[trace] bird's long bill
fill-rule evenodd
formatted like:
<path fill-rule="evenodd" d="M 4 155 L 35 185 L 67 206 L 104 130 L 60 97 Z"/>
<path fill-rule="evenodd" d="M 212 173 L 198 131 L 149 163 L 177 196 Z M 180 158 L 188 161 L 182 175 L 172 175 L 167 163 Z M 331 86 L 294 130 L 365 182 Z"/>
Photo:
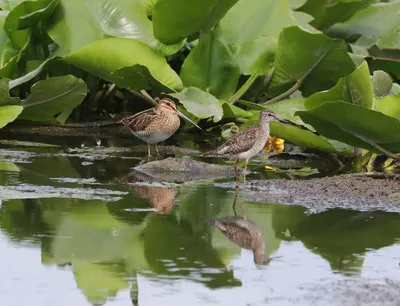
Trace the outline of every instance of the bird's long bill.
<path fill-rule="evenodd" d="M 276 118 L 276 120 L 282 123 L 288 124 L 292 124 L 292 122 L 290 122 L 290 121 L 278 118 Z"/>
<path fill-rule="evenodd" d="M 200 127 L 190 119 L 178 110 L 176 110 L 177 114 L 182 118 L 190 123 L 199 129 L 202 130 L 201 127 Z"/>

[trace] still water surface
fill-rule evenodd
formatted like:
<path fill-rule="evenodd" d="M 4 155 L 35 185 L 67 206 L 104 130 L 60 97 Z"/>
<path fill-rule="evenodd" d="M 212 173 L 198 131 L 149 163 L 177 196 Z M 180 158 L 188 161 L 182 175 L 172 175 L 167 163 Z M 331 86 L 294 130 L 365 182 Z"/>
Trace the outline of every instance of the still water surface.
<path fill-rule="evenodd" d="M 242 203 L 239 196 L 235 212 L 232 208 L 235 195 L 233 191 L 216 187 L 210 182 L 190 182 L 181 185 L 166 183 L 135 183 L 128 179 L 131 168 L 140 161 L 135 154 L 125 152 L 101 154 L 55 149 L 26 149 L 3 147 L 0 151 L 0 250 L 2 261 L 0 268 L 0 289 L 1 305 L 47 305 L 62 306 L 109 305 L 305 305 L 399 305 L 392 291 L 398 292 L 400 280 L 400 215 L 393 213 L 333 210 L 310 216 L 304 208 L 266 203 Z M 204 219 L 244 215 L 243 206 L 247 217 L 258 226 L 266 243 L 266 254 L 272 258 L 268 265 L 255 265 L 252 250 L 242 249 L 216 228 L 206 223 Z"/>

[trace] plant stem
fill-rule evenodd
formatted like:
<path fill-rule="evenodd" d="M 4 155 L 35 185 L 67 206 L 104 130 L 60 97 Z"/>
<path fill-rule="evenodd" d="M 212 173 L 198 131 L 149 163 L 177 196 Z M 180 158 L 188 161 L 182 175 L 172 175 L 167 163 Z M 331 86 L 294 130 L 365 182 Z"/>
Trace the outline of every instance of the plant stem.
<path fill-rule="evenodd" d="M 157 104 L 152 98 L 142 94 L 132 89 L 126 89 L 128 92 L 137 97 L 145 101 L 154 106 L 158 105 Z M 148 96 L 147 92 L 146 93 Z"/>
<path fill-rule="evenodd" d="M 238 91 L 229 98 L 228 103 L 233 104 L 242 97 L 255 81 L 259 75 L 257 70 L 256 72 L 251 75 Z"/>
<path fill-rule="evenodd" d="M 265 87 L 266 87 L 273 75 L 275 70 L 275 67 L 272 67 L 268 74 L 263 76 L 261 84 L 259 85 L 255 91 L 255 93 L 251 99 L 249 100 L 253 102 L 263 93 Z"/>
<path fill-rule="evenodd" d="M 295 92 L 300 86 L 300 82 L 296 82 L 294 86 L 289 89 L 285 92 L 277 96 L 272 99 L 269 100 L 262 103 L 261 104 L 263 105 L 272 104 L 281 100 L 289 96 Z"/>

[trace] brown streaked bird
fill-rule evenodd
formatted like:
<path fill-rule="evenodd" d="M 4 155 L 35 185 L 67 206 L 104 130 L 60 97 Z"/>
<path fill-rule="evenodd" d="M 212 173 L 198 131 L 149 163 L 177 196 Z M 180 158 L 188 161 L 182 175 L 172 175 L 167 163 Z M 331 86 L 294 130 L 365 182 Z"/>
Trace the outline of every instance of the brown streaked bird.
<path fill-rule="evenodd" d="M 191 123 L 201 130 L 201 128 L 183 114 L 177 110 L 175 103 L 169 99 L 165 98 L 159 101 L 156 107 L 142 111 L 131 116 L 128 116 L 123 118 L 117 122 L 129 128 L 130 130 L 135 136 L 148 144 L 148 156 L 151 156 L 150 144 L 154 144 L 157 155 L 159 154 L 157 146 L 158 143 L 164 141 L 170 137 L 176 132 L 180 125 L 180 121 L 179 116 Z"/>
<path fill-rule="evenodd" d="M 283 122 L 288 123 L 288 121 L 277 118 L 274 112 L 269 110 L 264 110 L 260 112 L 259 121 L 258 125 L 250 126 L 236 134 L 230 139 L 220 146 L 213 150 L 204 153 L 203 157 L 224 157 L 236 160 L 234 164 L 236 180 L 236 188 L 239 189 L 239 180 L 237 168 L 238 162 L 240 160 L 245 160 L 245 166 L 243 174 L 244 178 L 244 190 L 246 190 L 246 176 L 247 166 L 249 159 L 261 152 L 267 142 L 270 132 L 269 122 L 276 120 Z"/>
<path fill-rule="evenodd" d="M 254 263 L 260 265 L 264 265 L 270 263 L 270 258 L 265 255 L 265 242 L 261 231 L 257 225 L 251 220 L 236 216 L 232 216 L 223 218 L 204 220 L 209 224 L 215 226 L 227 237 L 236 244 L 243 248 L 252 250 Z"/>

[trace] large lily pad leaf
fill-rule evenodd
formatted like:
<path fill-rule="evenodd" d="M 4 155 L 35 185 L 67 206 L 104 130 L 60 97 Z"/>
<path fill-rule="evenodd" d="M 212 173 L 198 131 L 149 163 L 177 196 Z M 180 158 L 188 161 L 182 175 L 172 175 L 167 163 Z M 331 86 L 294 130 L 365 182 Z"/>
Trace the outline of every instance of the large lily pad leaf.
<path fill-rule="evenodd" d="M 13 121 L 20 115 L 23 110 L 23 108 L 22 106 L 14 105 L 7 105 L 5 106 L 0 106 L 0 128 L 2 128 L 9 123 Z"/>
<path fill-rule="evenodd" d="M 196 0 L 187 0 L 183 1 L 179 0 L 159 0 L 155 5 L 153 9 L 153 14 L 154 34 L 157 39 L 166 44 L 171 44 L 176 43 L 184 38 L 196 33 L 201 32 L 205 33 L 213 27 L 238 0 L 204 0 L 200 1 Z"/>
<path fill-rule="evenodd" d="M 28 40 L 29 34 L 29 27 L 48 18 L 52 13 L 57 4 L 57 0 L 37 0 L 35 1 L 25 1 L 16 6 L 7 16 L 4 24 L 4 28 L 8 36 L 14 47 L 18 49 L 22 49 Z"/>
<path fill-rule="evenodd" d="M 70 75 L 65 76 L 50 78 L 39 82 L 32 86 L 31 93 L 28 97 L 21 105 L 25 108 L 19 118 L 35 121 L 41 121 L 56 122 L 55 116 L 67 111 L 71 111 L 76 107 L 82 103 L 87 93 L 87 88 L 86 83 L 82 80 Z"/>
<path fill-rule="evenodd" d="M 216 27 L 203 38 L 200 41 L 186 59 L 182 67 L 181 74 L 182 81 L 186 87 L 192 86 L 197 87 L 205 91 L 210 93 L 220 99 L 227 100 L 235 92 L 240 74 L 240 70 L 228 46 L 222 37 L 220 28 Z"/>
<path fill-rule="evenodd" d="M 336 84 L 339 79 L 351 73 L 356 67 L 347 52 L 344 41 L 336 39 L 332 39 L 322 34 L 314 34 L 306 32 L 297 27 L 284 28 L 280 35 L 278 49 L 274 60 L 275 71 L 268 90 L 269 93 L 274 96 L 286 91 L 297 83 L 301 83 L 301 89 L 305 97 L 319 91 L 328 89 Z"/>
<path fill-rule="evenodd" d="M 346 143 L 352 146 L 358 147 L 378 152 L 373 145 L 378 145 L 387 150 L 394 152 L 400 152 L 400 120 L 386 115 L 380 112 L 368 109 L 362 106 L 351 104 L 343 101 L 325 102 L 318 107 L 308 111 L 301 111 L 297 113 L 301 118 L 305 122 L 312 125 L 319 133 L 326 137 Z"/>
<path fill-rule="evenodd" d="M 367 62 L 363 62 L 356 70 L 349 75 L 343 78 L 341 78 L 335 86 L 329 90 L 317 93 L 309 97 L 305 103 L 306 109 L 311 109 L 319 106 L 325 102 L 332 101 L 337 101 L 339 100 L 363 106 L 372 110 L 374 101 L 373 92 L 370 75 Z"/>
<path fill-rule="evenodd" d="M 221 119 L 223 114 L 223 110 L 222 106 L 220 102 L 217 98 L 212 95 L 201 90 L 195 87 L 189 87 L 178 93 L 170 94 L 172 96 L 178 98 L 187 110 L 189 112 L 193 114 L 200 119 L 213 117 L 213 121 L 217 122 Z"/>
<path fill-rule="evenodd" d="M 347 37 L 357 34 L 362 35 L 362 41 L 369 41 L 369 45 L 371 46 L 375 44 L 382 48 L 400 48 L 400 36 L 398 35 L 400 28 L 400 20 L 398 14 L 400 10 L 400 1 L 392 1 L 385 3 L 375 3 L 362 10 L 358 11 L 352 18 L 345 22 L 334 26 L 331 30 L 332 34 Z"/>
<path fill-rule="evenodd" d="M 170 54 L 174 53 L 181 48 L 183 42 L 179 42 L 176 46 L 166 46 L 157 41 L 154 37 L 152 23 L 147 17 L 146 13 L 141 0 L 59 0 L 60 3 L 55 10 L 48 24 L 48 34 L 58 45 L 73 52 L 95 41 L 112 36 L 115 37 L 137 39 L 166 54 Z"/>
<path fill-rule="evenodd" d="M 247 0 L 245 1 L 240 1 L 230 9 L 221 21 L 221 26 L 224 37 L 226 41 L 231 48 L 233 54 L 240 66 L 242 74 L 252 74 L 258 70 L 261 74 L 267 73 L 273 60 L 276 49 L 279 34 L 283 28 L 299 24 L 290 7 L 290 0 Z"/>
<path fill-rule="evenodd" d="M 65 61 L 93 74 L 105 79 L 113 82 L 122 87 L 127 85 L 125 81 L 121 81 L 121 76 L 113 74 L 121 68 L 132 67 L 131 71 L 132 75 L 142 73 L 135 68 L 135 65 L 141 65 L 146 67 L 154 78 L 163 84 L 171 88 L 179 90 L 183 87 L 182 83 L 178 75 L 170 67 L 163 56 L 144 43 L 140 41 L 132 39 L 116 38 L 111 38 L 96 41 L 84 47 L 71 55 L 64 58 Z M 138 75 L 137 79 L 143 78 L 143 75 Z"/>

